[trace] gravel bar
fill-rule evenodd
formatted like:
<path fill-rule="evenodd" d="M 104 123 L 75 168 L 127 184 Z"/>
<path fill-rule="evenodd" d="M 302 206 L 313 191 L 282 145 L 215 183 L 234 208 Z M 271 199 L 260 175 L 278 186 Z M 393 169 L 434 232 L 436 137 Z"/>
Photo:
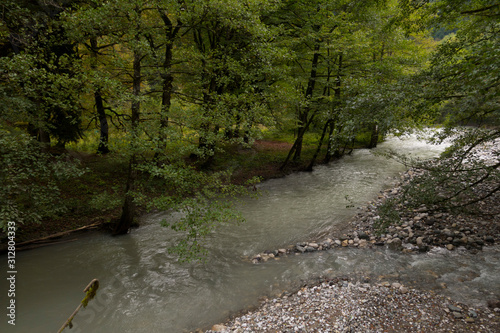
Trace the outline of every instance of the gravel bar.
<path fill-rule="evenodd" d="M 223 324 L 214 325 L 209 332 L 360 332 L 500 332 L 500 308 L 475 309 L 456 303 L 441 295 L 407 288 L 397 283 L 387 283 L 373 284 L 340 280 L 331 280 L 315 286 L 304 287 L 294 294 L 263 301 L 258 309 L 235 318 Z"/>

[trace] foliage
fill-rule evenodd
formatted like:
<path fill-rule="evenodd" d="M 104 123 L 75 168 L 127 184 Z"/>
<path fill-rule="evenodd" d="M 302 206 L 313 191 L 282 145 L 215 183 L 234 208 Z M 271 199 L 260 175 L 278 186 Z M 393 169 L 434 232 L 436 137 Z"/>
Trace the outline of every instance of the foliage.
<path fill-rule="evenodd" d="M 166 193 L 161 193 L 152 199 L 142 196 L 139 191 L 136 195 L 136 202 L 145 204 L 150 209 L 178 212 L 178 217 L 163 221 L 163 225 L 183 235 L 181 239 L 170 247 L 170 252 L 178 254 L 181 261 L 201 260 L 206 252 L 203 246 L 204 239 L 212 233 L 219 225 L 229 223 L 242 223 L 244 218 L 233 207 L 235 202 L 240 195 L 248 196 L 253 194 L 247 190 L 252 187 L 259 179 L 250 179 L 244 186 L 232 185 L 230 181 L 230 173 L 226 171 L 209 174 L 199 172 L 187 165 L 168 165 L 158 166 L 154 164 L 142 164 L 139 168 L 164 187 L 171 190 Z"/>
<path fill-rule="evenodd" d="M 28 1 L 14 1 L 8 0 L 2 5 L 3 13 L 1 22 L 4 29 L 9 31 L 9 43 L 4 43 L 1 48 L 0 59 L 0 67 L 2 74 L 2 84 L 0 84 L 0 95 L 3 101 L 0 107 L 0 117 L 12 123 L 21 121 L 28 123 L 28 130 L 32 134 L 41 136 L 40 140 L 48 142 L 49 138 L 45 138 L 43 133 L 48 133 L 63 146 L 66 142 L 78 140 L 81 134 L 81 115 L 82 109 L 79 102 L 79 95 L 84 77 L 81 72 L 74 42 L 67 39 L 65 30 L 62 26 L 59 17 L 60 12 L 66 8 L 62 5 L 71 5 L 57 1 L 44 4 L 35 3 Z"/>
<path fill-rule="evenodd" d="M 403 204 L 408 209 L 435 211 L 442 211 L 458 213 L 496 215 L 500 213 L 496 204 L 500 187 L 500 181 L 498 141 L 492 142 L 486 138 L 494 138 L 498 136 L 497 132 L 489 130 L 483 130 L 476 128 L 464 128 L 460 136 L 455 139 L 454 144 L 447 149 L 438 160 L 430 161 L 423 161 L 413 160 L 403 155 L 393 156 L 414 169 L 416 173 L 409 183 L 404 186 L 403 196 L 398 199 L 399 204 Z M 488 158 L 481 156 L 481 149 L 488 148 Z M 472 137 L 482 138 L 471 143 Z M 465 139 L 466 144 L 460 142 Z"/>
<path fill-rule="evenodd" d="M 496 148 L 500 133 L 498 129 L 500 117 L 499 98 L 500 69 L 498 60 L 500 56 L 499 24 L 497 18 L 500 12 L 500 4 L 496 1 L 454 1 L 442 0 L 427 3 L 418 8 L 412 7 L 413 13 L 419 13 L 428 18 L 427 25 L 444 25 L 451 29 L 456 29 L 456 34 L 442 41 L 433 54 L 428 68 L 422 71 L 409 80 L 409 84 L 412 88 L 404 93 L 407 97 L 409 114 L 415 119 L 437 120 L 445 123 L 443 130 L 435 133 L 434 142 L 441 142 L 452 139 L 453 144 L 442 158 L 435 163 L 419 163 L 416 167 L 428 170 L 423 176 L 417 177 L 407 189 L 405 198 L 414 208 L 423 205 L 430 209 L 469 211 L 481 211 L 480 206 L 496 200 L 500 182 L 498 162 L 494 162 L 498 155 Z M 484 145 L 493 147 L 492 164 L 484 163 L 476 153 Z"/>
<path fill-rule="evenodd" d="M 496 139 L 498 131 L 456 131 L 455 125 L 498 126 L 498 5 L 497 1 L 477 0 L 400 1 L 292 0 L 185 0 L 111 0 L 55 1 L 43 2 L 5 0 L 2 6 L 3 13 L 0 23 L 0 118 L 2 123 L 22 129 L 33 138 L 10 131 L 1 138 L 5 156 L 18 162 L 4 164 L 3 171 L 9 185 L 4 189 L 5 197 L 18 205 L 9 216 L 26 212 L 25 221 L 34 221 L 64 208 L 54 206 L 59 175 L 54 166 L 62 170 L 62 162 L 40 151 L 33 139 L 48 143 L 49 137 L 68 147 L 89 147 L 104 154 L 112 150 L 112 159 L 128 162 L 121 190 L 106 188 L 88 201 L 95 211 L 123 204 L 120 233 L 126 232 L 133 218 L 135 204 L 183 212 L 184 218 L 167 223 L 170 228 L 187 236 L 172 248 L 187 258 L 195 258 L 203 243 L 218 224 L 241 219 L 231 209 L 231 198 L 247 192 L 246 186 L 233 187 L 229 173 L 216 172 L 220 158 L 228 147 L 248 148 L 266 133 L 295 142 L 286 159 L 301 160 L 302 144 L 318 144 L 310 163 L 311 168 L 325 141 L 326 160 L 352 147 L 357 138 L 373 148 L 386 132 L 396 129 L 402 131 L 439 121 L 448 124 L 436 139 L 457 138 L 450 152 L 452 159 L 441 162 L 441 171 L 448 168 L 456 181 L 443 195 L 459 199 L 468 191 L 453 187 L 467 179 L 496 179 L 496 169 L 489 166 L 470 164 L 467 172 L 451 162 L 463 160 L 472 147 Z M 437 44 L 429 31 L 455 31 Z M 66 176 L 79 174 L 69 162 Z M 11 169 L 17 164 L 28 166 L 14 174 Z M 429 197 L 418 191 L 412 194 L 422 199 Z M 476 177 L 467 174 L 481 168 Z M 32 179 L 34 188 L 26 190 Z M 430 183 L 415 188 L 421 190 Z"/>
<path fill-rule="evenodd" d="M 388 226 L 400 223 L 400 216 L 398 211 L 402 206 L 399 200 L 391 198 L 387 200 L 381 205 L 378 208 L 379 219 L 375 220 L 373 226 L 375 230 L 379 233 L 383 233 Z"/>
<path fill-rule="evenodd" d="M 76 163 L 70 163 L 60 158 L 53 157 L 41 150 L 39 144 L 25 134 L 20 134 L 0 127 L 0 178 L 2 185 L 0 192 L 0 227 L 5 230 L 8 222 L 13 220 L 17 223 L 38 223 L 44 218 L 64 213 L 67 208 L 60 204 L 59 188 L 58 183 L 67 179 L 81 176 L 84 171 L 80 169 Z"/>

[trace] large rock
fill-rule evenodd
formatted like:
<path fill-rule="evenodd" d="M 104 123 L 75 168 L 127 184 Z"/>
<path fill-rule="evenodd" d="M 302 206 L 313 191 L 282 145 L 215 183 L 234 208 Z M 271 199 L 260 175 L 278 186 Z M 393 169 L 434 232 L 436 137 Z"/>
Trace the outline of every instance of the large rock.
<path fill-rule="evenodd" d="M 387 240 L 387 244 L 390 249 L 395 250 L 397 251 L 402 249 L 402 240 L 398 238 L 394 238 L 388 241 Z"/>
<path fill-rule="evenodd" d="M 301 252 L 302 253 L 306 252 L 306 248 L 302 246 L 297 244 L 296 247 L 297 252 Z"/>
<path fill-rule="evenodd" d="M 358 238 L 360 239 L 369 240 L 370 238 L 370 237 L 367 233 L 363 232 L 358 232 Z"/>

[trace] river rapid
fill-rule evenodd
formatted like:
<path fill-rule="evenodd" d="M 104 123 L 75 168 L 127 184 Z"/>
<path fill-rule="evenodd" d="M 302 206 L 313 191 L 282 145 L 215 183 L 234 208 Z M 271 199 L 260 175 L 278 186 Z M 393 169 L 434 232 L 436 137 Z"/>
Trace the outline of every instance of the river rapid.
<path fill-rule="evenodd" d="M 438 290 L 459 301 L 481 306 L 491 291 L 499 290 L 500 250 L 493 247 L 474 255 L 468 253 L 436 251 L 424 254 L 404 254 L 383 248 L 363 249 L 345 248 L 285 257 L 258 264 L 245 259 L 267 249 L 272 250 L 302 241 L 314 240 L 338 229 L 355 213 L 357 208 L 373 198 L 382 190 L 394 184 L 404 167 L 396 162 L 373 154 L 367 150 L 359 150 L 339 161 L 318 167 L 312 173 L 299 173 L 262 183 L 258 187 L 262 194 L 259 199 L 245 199 L 237 205 L 247 220 L 244 224 L 223 226 L 208 239 L 209 255 L 205 263 L 179 263 L 175 257 L 168 254 L 167 249 L 179 236 L 160 226 L 160 220 L 173 218 L 165 213 L 150 214 L 142 218 L 141 227 L 122 237 L 113 237 L 103 234 L 86 235 L 75 241 L 18 253 L 16 260 L 17 269 L 16 292 L 16 326 L 8 325 L 5 316 L 0 323 L 0 332 L 56 332 L 84 297 L 83 289 L 94 277 L 100 280 L 98 296 L 73 319 L 74 328 L 66 332 L 187 332 L 223 321 L 229 315 L 257 305 L 260 297 L 277 295 L 286 290 L 292 290 L 305 281 L 321 276 L 330 277 L 345 276 L 402 282 L 406 285 L 429 290 Z M 446 147 L 430 145 L 411 137 L 405 139 L 391 138 L 378 146 L 377 151 L 392 149 L 425 159 L 435 157 Z M 0 283 L 2 309 L 6 307 L 7 281 L 5 277 Z M 7 258 L 3 256 L 0 262 L 0 271 L 7 272 Z"/>

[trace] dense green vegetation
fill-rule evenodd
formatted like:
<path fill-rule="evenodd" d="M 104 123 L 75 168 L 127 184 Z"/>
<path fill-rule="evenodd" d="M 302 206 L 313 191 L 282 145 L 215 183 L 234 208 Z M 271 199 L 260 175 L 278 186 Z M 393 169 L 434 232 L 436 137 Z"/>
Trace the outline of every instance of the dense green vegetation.
<path fill-rule="evenodd" d="M 297 168 L 311 170 L 315 163 L 337 158 L 357 146 L 375 147 L 379 139 L 395 129 L 402 131 L 439 122 L 447 125 L 440 139 L 459 135 L 456 147 L 449 153 L 462 152 L 477 142 L 491 141 L 498 137 L 498 21 L 499 1 L 319 0 L 148 0 L 54 0 L 50 1 L 4 0 L 0 25 L 0 180 L 0 226 L 5 227 L 8 220 L 17 220 L 26 229 L 44 229 L 32 223 L 65 218 L 66 223 L 54 224 L 60 229 L 72 227 L 70 216 L 106 216 L 115 234 L 127 233 L 140 209 L 183 209 L 187 217 L 169 227 L 187 233 L 186 242 L 175 246 L 177 252 L 193 257 L 201 249 L 200 240 L 218 224 L 238 219 L 227 202 L 216 199 L 246 193 L 257 180 L 251 176 L 274 176 Z M 471 131 L 456 133 L 456 125 L 475 124 Z M 438 42 L 431 35 L 437 31 L 453 32 Z M 264 144 L 270 140 L 284 142 L 280 145 Z M 497 166 L 487 174 L 496 174 Z"/>

